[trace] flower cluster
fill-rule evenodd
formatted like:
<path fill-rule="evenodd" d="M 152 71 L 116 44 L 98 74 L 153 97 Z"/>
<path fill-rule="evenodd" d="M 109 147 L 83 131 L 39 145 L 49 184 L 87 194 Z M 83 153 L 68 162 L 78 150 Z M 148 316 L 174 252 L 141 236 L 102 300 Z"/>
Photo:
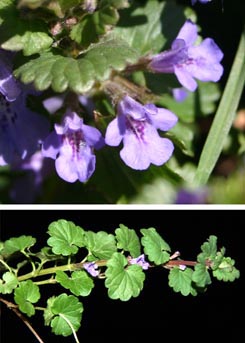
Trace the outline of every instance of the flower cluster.
<path fill-rule="evenodd" d="M 129 167 L 136 170 L 146 170 L 151 164 L 162 167 L 171 157 L 174 150 L 174 143 L 162 134 L 172 129 L 178 123 L 178 117 L 170 110 L 157 106 L 153 103 L 145 103 L 136 96 L 124 90 L 113 99 L 116 115 L 110 122 L 104 132 L 104 137 L 97 127 L 87 124 L 85 119 L 73 108 L 67 107 L 60 123 L 55 123 L 53 129 L 50 133 L 49 122 L 45 117 L 33 112 L 27 105 L 28 94 L 36 94 L 30 86 L 25 86 L 15 79 L 12 73 L 11 56 L 5 50 L 0 50 L 0 165 L 11 165 L 13 169 L 32 170 L 35 174 L 35 180 L 34 185 L 40 185 L 45 174 L 42 170 L 45 158 L 55 159 L 55 169 L 60 178 L 68 182 L 72 183 L 78 180 L 84 183 L 92 176 L 96 167 L 96 151 L 101 149 L 106 145 L 115 147 L 123 144 L 120 154 L 122 161 Z M 210 37 L 205 39 L 199 44 L 195 44 L 198 38 L 197 27 L 191 20 L 187 20 L 172 43 L 171 49 L 149 57 L 146 64 L 146 71 L 154 73 L 174 73 L 182 87 L 171 90 L 177 101 L 183 100 L 186 95 L 186 90 L 195 91 L 198 85 L 196 79 L 204 82 L 209 81 L 218 82 L 223 73 L 223 68 L 220 63 L 223 57 L 222 51 Z M 63 95 L 43 101 L 44 107 L 48 109 L 54 119 L 54 113 L 65 104 Z M 89 98 L 83 95 L 78 95 L 80 103 L 90 108 L 90 122 L 93 117 L 95 105 Z M 86 3 L 90 11 L 94 11 L 89 2 Z M 38 168 L 34 161 L 38 160 Z M 199 0 L 204 3 L 209 1 Z M 129 263 L 134 263 L 133 258 Z M 192 5 L 197 1 L 193 0 Z"/>

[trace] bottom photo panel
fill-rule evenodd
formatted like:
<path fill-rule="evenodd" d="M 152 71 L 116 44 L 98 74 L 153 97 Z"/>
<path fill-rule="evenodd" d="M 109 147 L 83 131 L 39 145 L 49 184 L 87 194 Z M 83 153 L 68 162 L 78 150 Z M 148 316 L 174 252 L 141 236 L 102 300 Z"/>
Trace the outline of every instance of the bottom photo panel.
<path fill-rule="evenodd" d="M 24 341 L 23 342 L 86 342 L 96 340 L 101 342 L 118 341 L 138 342 L 142 341 L 161 342 L 168 340 L 175 342 L 185 339 L 192 342 L 211 340 L 235 342 L 241 337 L 243 329 L 240 318 L 242 307 L 242 256 L 244 249 L 243 231 L 244 227 L 244 209 L 189 209 L 159 209 L 155 210 L 141 209 L 120 210 L 114 209 L 85 209 L 67 210 L 63 208 L 58 210 L 35 210 L 31 209 L 13 210 L 0 210 L 0 285 L 1 343 Z"/>

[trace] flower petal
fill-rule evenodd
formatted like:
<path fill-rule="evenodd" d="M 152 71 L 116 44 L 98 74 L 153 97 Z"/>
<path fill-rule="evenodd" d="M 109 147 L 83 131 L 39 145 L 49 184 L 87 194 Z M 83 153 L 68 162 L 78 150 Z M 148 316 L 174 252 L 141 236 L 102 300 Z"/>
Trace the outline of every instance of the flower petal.
<path fill-rule="evenodd" d="M 115 146 L 119 145 L 125 132 L 125 123 L 123 124 L 122 116 L 120 114 L 119 116 L 111 121 L 108 126 L 106 132 L 105 136 L 105 140 L 106 144 L 111 146 Z"/>
<path fill-rule="evenodd" d="M 145 112 L 144 110 L 144 106 L 139 103 L 129 96 L 126 96 L 119 102 L 118 107 L 118 111 L 119 115 L 127 116 L 131 116 L 133 118 L 137 120 L 143 119 L 145 116 L 144 117 Z"/>
<path fill-rule="evenodd" d="M 186 21 L 180 30 L 176 38 L 178 39 L 182 39 L 185 41 L 186 45 L 192 45 L 196 41 L 198 36 L 197 31 L 197 25 L 195 24 L 190 20 L 186 20 Z"/>
<path fill-rule="evenodd" d="M 190 73 L 196 78 L 202 81 L 212 81 L 217 82 L 221 77 L 223 73 L 223 66 L 219 63 L 223 57 L 223 53 L 222 52 L 212 39 L 206 38 L 199 46 L 195 46 L 189 49 L 189 55 L 196 63 L 187 64 L 185 68 Z"/>
<path fill-rule="evenodd" d="M 93 127 L 83 124 L 82 129 L 86 143 L 90 146 L 95 148 L 98 149 L 102 148 L 105 145 L 104 140 L 99 130 Z"/>
<path fill-rule="evenodd" d="M 144 170 L 148 168 L 150 164 L 149 158 L 145 150 L 145 144 L 142 140 L 138 140 L 135 135 L 131 134 L 126 134 L 124 137 L 124 146 L 122 150 L 120 151 L 120 155 L 123 161 L 130 167 L 137 170 Z"/>
<path fill-rule="evenodd" d="M 44 141 L 42 145 L 42 152 L 43 156 L 48 157 L 54 159 L 56 159 L 56 157 L 59 152 L 61 145 L 61 136 L 57 135 L 55 131 L 54 131 L 50 133 Z"/>
<path fill-rule="evenodd" d="M 147 111 L 148 116 L 154 127 L 163 131 L 167 131 L 171 129 L 177 123 L 178 119 L 176 115 L 172 112 L 168 110 L 163 108 L 159 108 L 152 104 L 146 104 L 145 107 Z"/>
<path fill-rule="evenodd" d="M 189 90 L 189 91 L 194 92 L 198 86 L 197 83 L 189 72 L 185 69 L 181 67 L 175 67 L 175 74 L 178 80 L 181 84 L 183 86 Z"/>

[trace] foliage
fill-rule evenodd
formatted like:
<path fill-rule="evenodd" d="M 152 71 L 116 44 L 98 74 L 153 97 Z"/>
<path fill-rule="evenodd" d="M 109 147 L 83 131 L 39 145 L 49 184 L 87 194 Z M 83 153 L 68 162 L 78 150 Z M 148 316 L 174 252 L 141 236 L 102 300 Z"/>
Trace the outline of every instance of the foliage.
<path fill-rule="evenodd" d="M 18 156 L 18 146 L 8 147 L 12 138 L 0 142 L 0 179 L 1 203 L 24 203 L 173 203 L 178 202 L 178 194 L 184 189 L 198 194 L 206 186 L 207 196 L 201 203 L 245 203 L 245 196 L 240 186 L 242 182 L 240 175 L 244 173 L 244 127 L 233 125 L 238 110 L 243 108 L 242 95 L 245 77 L 244 51 L 245 47 L 243 31 L 239 32 L 241 38 L 232 66 L 222 61 L 227 82 L 198 81 L 198 88 L 192 92 L 185 89 L 185 98 L 179 101 L 173 93 L 182 87 L 173 72 L 159 74 L 149 67 L 150 60 L 160 53 L 167 52 L 187 19 L 198 25 L 198 42 L 205 40 L 205 24 L 199 20 L 200 9 L 190 1 L 154 0 L 136 1 L 122 0 L 2 0 L 0 6 L 0 51 L 7 54 L 6 60 L 12 64 L 6 69 L 14 74 L 24 89 L 31 89 L 36 99 L 26 101 L 26 106 L 34 112 L 48 118 L 51 133 L 68 109 L 76 112 L 85 124 L 98 129 L 104 137 L 108 126 L 117 115 L 118 103 L 125 93 L 143 105 L 151 103 L 174 112 L 179 122 L 167 132 L 160 133 L 160 137 L 170 139 L 175 146 L 171 159 L 162 165 L 152 164 L 145 170 L 135 170 L 125 165 L 120 157 L 120 147 L 105 146 L 99 151 L 93 152 L 96 159 L 96 170 L 83 182 L 65 183 L 60 175 L 53 172 L 57 164 L 51 164 L 50 158 L 44 155 L 38 169 L 34 163 L 22 155 L 13 163 L 1 158 L 10 151 L 14 151 Z M 234 165 L 232 171 L 228 170 L 230 183 L 229 191 L 224 194 L 224 182 L 217 171 L 222 157 Z M 54 105 L 59 97 L 61 104 L 51 115 L 47 112 L 46 101 L 52 99 Z M 65 250 L 66 255 L 75 252 L 74 248 Z M 28 194 L 24 191 L 27 183 L 30 190 Z M 42 152 L 43 140 L 37 153 Z M 79 149 L 83 146 L 84 142 L 80 142 Z M 236 12 L 243 13 L 238 7 Z M 1 97 L 7 95 L 1 91 Z M 227 141 L 230 145 L 227 153 Z M 222 49 L 221 43 L 215 42 Z M 203 4 L 200 8 L 210 6 Z M 21 132 L 24 138 L 27 133 Z"/>
<path fill-rule="evenodd" d="M 232 258 L 225 256 L 225 248 L 217 249 L 217 236 L 211 235 L 201 246 L 201 251 L 194 261 L 180 259 L 180 253 L 172 251 L 169 244 L 162 237 L 154 227 L 143 228 L 138 232 L 121 224 L 115 229 L 114 234 L 103 231 L 95 232 L 86 230 L 70 221 L 62 219 L 49 224 L 47 243 L 50 247 L 45 246 L 35 250 L 35 238 L 30 236 L 13 237 L 1 243 L 0 266 L 1 275 L 0 284 L 1 302 L 6 295 L 12 296 L 13 302 L 11 306 L 15 306 L 19 311 L 31 317 L 39 310 L 43 311 L 45 325 L 50 326 L 53 333 L 57 335 L 69 336 L 73 334 L 76 340 L 76 331 L 80 328 L 84 307 L 82 298 L 93 294 L 92 289 L 99 283 L 104 283 L 109 298 L 126 301 L 139 296 L 144 287 L 147 271 L 153 268 L 161 269 L 167 278 L 169 286 L 176 292 L 180 293 L 184 296 L 197 296 L 200 292 L 203 293 L 212 282 L 213 278 L 226 282 L 231 282 L 239 278 L 239 271 L 235 266 L 235 262 Z M 53 296 L 45 299 L 44 285 L 56 284 L 60 285 Z M 85 266 L 91 263 L 98 268 L 98 273 L 94 274 Z M 47 307 L 39 307 L 39 300 L 42 304 L 46 301 Z M 24 251 L 24 254 L 16 254 L 16 251 Z M 65 292 L 60 294 L 55 293 L 59 290 Z M 32 269 L 28 273 L 24 271 Z M 24 265 L 26 269 L 22 269 Z"/>

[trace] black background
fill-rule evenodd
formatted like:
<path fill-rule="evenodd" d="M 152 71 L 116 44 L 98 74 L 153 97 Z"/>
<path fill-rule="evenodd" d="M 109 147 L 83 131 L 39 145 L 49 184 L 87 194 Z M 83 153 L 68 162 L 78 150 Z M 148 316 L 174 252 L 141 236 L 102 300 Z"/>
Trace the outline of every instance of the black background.
<path fill-rule="evenodd" d="M 165 341 L 167 336 L 171 336 L 170 340 L 174 342 L 184 339 L 194 342 L 204 339 L 213 341 L 217 338 L 219 342 L 224 341 L 237 342 L 244 329 L 241 325 L 241 319 L 243 315 L 242 299 L 242 278 L 232 283 L 219 282 L 214 280 L 205 293 L 194 297 L 190 296 L 186 297 L 176 293 L 167 285 L 167 270 L 151 270 L 147 272 L 144 288 L 139 297 L 125 302 L 109 299 L 102 280 L 97 280 L 90 296 L 82 299 L 84 310 L 82 324 L 78 334 L 80 342 L 98 340 L 103 342 L 125 340 L 129 342 L 141 340 Z M 182 258 L 194 260 L 199 252 L 201 244 L 212 234 L 218 235 L 218 247 L 225 246 L 227 251 L 226 255 L 235 259 L 237 268 L 241 271 L 243 258 L 244 244 L 243 236 L 244 222 L 244 210 L 221 209 L 185 210 L 168 209 L 158 210 L 119 210 L 109 209 L 105 210 L 84 209 L 80 210 L 1 210 L 1 239 L 5 240 L 13 236 L 18 236 L 23 234 L 35 236 L 38 241 L 37 246 L 43 247 L 48 237 L 46 233 L 49 224 L 53 221 L 60 219 L 72 220 L 76 224 L 87 230 L 113 232 L 121 222 L 130 228 L 136 229 L 154 227 L 169 244 L 173 251 L 180 250 Z M 18 342 L 20 337 L 27 342 L 37 342 L 18 317 L 3 305 L 2 310 L 1 343 Z M 74 342 L 72 336 L 66 338 L 50 334 L 50 328 L 44 327 L 42 315 L 38 314 L 36 318 L 32 317 L 31 321 L 34 327 L 45 342 Z M 59 294 L 64 291 L 56 285 L 43 286 L 43 298 Z"/>

